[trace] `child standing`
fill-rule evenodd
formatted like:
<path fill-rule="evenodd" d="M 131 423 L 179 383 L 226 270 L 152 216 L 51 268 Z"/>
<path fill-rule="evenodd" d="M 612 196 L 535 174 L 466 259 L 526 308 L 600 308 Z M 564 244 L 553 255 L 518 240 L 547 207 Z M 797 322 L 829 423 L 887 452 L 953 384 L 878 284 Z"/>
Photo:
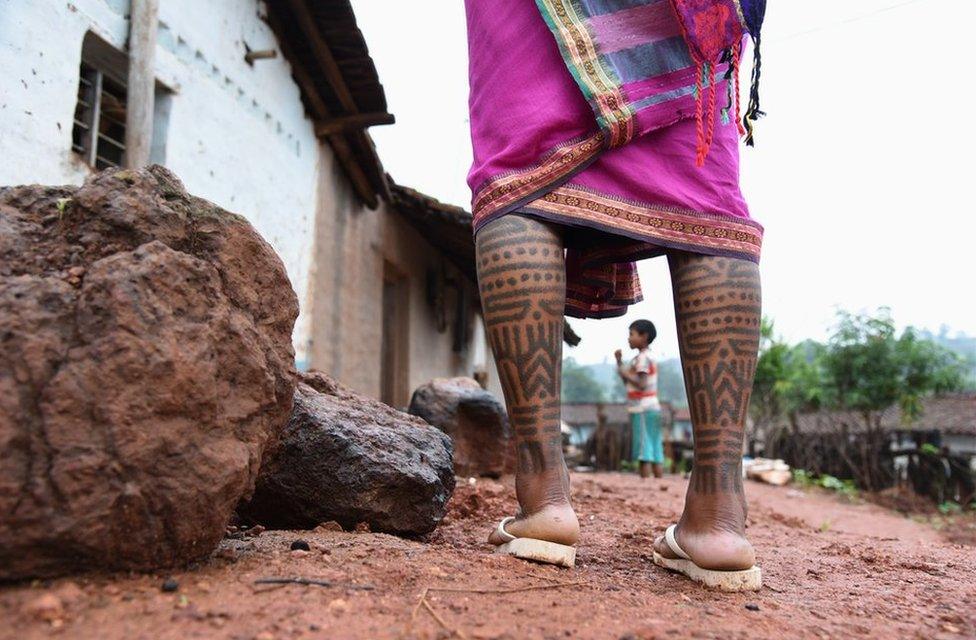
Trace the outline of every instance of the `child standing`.
<path fill-rule="evenodd" d="M 630 324 L 628 341 L 630 348 L 635 349 L 639 352 L 628 365 L 624 364 L 621 349 L 615 352 L 619 375 L 626 386 L 628 410 L 632 428 L 632 458 L 638 460 L 640 477 L 647 478 L 652 470 L 654 477 L 659 478 L 663 476 L 663 447 L 660 423 L 660 406 L 657 394 L 657 367 L 651 357 L 649 347 L 656 337 L 656 328 L 650 320 L 641 319 Z"/>

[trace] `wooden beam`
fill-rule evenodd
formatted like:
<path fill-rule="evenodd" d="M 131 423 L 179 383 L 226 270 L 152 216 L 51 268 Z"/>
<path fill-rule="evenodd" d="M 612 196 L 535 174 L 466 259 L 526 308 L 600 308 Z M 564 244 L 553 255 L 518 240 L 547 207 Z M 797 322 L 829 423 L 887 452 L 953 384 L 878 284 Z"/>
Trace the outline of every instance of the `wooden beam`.
<path fill-rule="evenodd" d="M 128 68 L 124 163 L 126 169 L 138 169 L 148 164 L 152 142 L 155 93 L 155 73 L 154 69 L 159 5 L 158 0 L 132 0 L 130 12 L 129 47 L 129 63 Z M 94 146 L 97 147 L 97 129 L 95 131 Z"/>
<path fill-rule="evenodd" d="M 376 174 L 379 185 L 380 194 L 384 201 L 389 202 L 393 199 L 390 187 L 390 183 L 384 170 L 372 139 L 365 130 L 360 130 L 356 134 L 360 139 L 363 146 L 367 149 L 373 170 Z"/>
<path fill-rule="evenodd" d="M 322 72 L 332 87 L 343 108 L 348 112 L 347 117 L 359 114 L 359 109 L 325 38 L 315 23 L 314 19 L 307 6 L 307 0 L 288 0 L 288 4 L 291 8 L 298 23 L 309 44 Z M 377 187 L 387 201 L 390 197 L 389 186 L 378 158 L 371 144 L 367 144 L 367 148 L 372 157 L 372 161 L 377 167 Z M 368 137 L 361 131 L 356 134 L 361 140 L 368 141 Z"/>
<path fill-rule="evenodd" d="M 393 124 L 395 121 L 393 114 L 376 112 L 378 113 L 361 113 L 345 116 L 341 116 L 316 124 L 315 130 L 317 135 L 323 136 L 341 132 L 352 129 L 363 129 L 372 126 Z"/>
<path fill-rule="evenodd" d="M 326 41 L 317 27 L 313 18 L 307 7 L 305 0 L 287 0 L 300 27 L 313 51 L 314 55 L 327 79 L 332 86 L 343 108 L 351 114 L 358 113 L 358 108 Z"/>
<path fill-rule="evenodd" d="M 349 178 L 356 192 L 370 208 L 375 208 L 378 204 L 375 192 L 368 177 L 360 166 L 343 134 L 334 134 L 325 136 Z M 326 121 L 332 119 L 332 114 L 322 99 L 311 77 L 305 69 L 297 62 L 298 58 L 292 55 L 285 38 L 278 37 L 279 44 L 284 56 L 291 61 L 292 71 L 311 107 L 315 120 Z M 279 34 L 283 33 L 281 26 L 274 14 L 274 10 L 269 10 L 268 19 L 274 31 Z"/>

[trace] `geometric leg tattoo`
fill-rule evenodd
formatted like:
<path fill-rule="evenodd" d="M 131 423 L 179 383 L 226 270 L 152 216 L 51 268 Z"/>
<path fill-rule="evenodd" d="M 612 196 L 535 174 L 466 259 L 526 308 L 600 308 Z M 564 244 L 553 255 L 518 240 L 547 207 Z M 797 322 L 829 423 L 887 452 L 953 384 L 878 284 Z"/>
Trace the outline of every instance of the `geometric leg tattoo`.
<path fill-rule="evenodd" d="M 519 477 L 523 486 L 532 476 L 556 474 L 561 484 L 565 469 L 562 455 L 560 425 L 560 386 L 565 294 L 565 264 L 562 239 L 550 226 L 535 219 L 509 214 L 486 225 L 476 236 L 476 258 L 484 319 L 515 435 Z"/>
<path fill-rule="evenodd" d="M 669 255 L 681 358 L 694 433 L 694 459 L 690 490 L 700 495 L 742 494 L 741 465 L 745 424 L 758 353 L 761 312 L 761 292 L 758 265 L 745 260 L 675 252 Z"/>

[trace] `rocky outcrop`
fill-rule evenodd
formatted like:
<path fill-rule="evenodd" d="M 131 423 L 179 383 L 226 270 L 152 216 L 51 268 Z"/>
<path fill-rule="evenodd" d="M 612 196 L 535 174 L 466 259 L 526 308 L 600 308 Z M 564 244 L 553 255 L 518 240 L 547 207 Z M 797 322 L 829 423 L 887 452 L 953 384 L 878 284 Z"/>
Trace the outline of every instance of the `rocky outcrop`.
<path fill-rule="evenodd" d="M 514 471 L 513 443 L 507 415 L 504 408 L 495 396 L 485 390 L 473 379 L 460 377 L 447 379 L 443 378 L 435 379 L 417 389 L 412 397 L 408 412 L 421 418 L 448 434 L 454 443 L 454 467 L 456 475 L 497 477 Z"/>
<path fill-rule="evenodd" d="M 296 390 L 292 416 L 276 447 L 266 457 L 253 497 L 238 508 L 241 517 L 273 528 L 309 528 L 333 520 L 350 530 L 363 521 L 374 531 L 406 535 L 424 534 L 433 530 L 445 513 L 454 485 L 449 437 L 424 422 L 375 400 L 355 394 L 322 373 L 305 374 Z"/>
<path fill-rule="evenodd" d="M 187 194 L 177 178 L 161 167 L 134 172 L 111 170 L 95 175 L 81 187 L 24 186 L 0 189 L 0 580 L 58 574 L 81 569 L 147 569 L 183 563 L 205 556 L 215 547 L 237 502 L 252 490 L 265 447 L 289 416 L 294 389 L 292 329 L 299 308 L 280 259 L 245 219 Z"/>

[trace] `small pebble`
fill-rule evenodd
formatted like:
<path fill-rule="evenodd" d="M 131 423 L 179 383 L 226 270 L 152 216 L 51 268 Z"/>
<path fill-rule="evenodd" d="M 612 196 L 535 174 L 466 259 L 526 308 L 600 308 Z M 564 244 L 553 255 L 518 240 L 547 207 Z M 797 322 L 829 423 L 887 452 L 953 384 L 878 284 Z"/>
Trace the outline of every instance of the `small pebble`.
<path fill-rule="evenodd" d="M 310 551 L 310 546 L 308 542 L 302 539 L 296 539 L 291 543 L 290 548 L 293 551 L 299 550 L 306 551 Z"/>
<path fill-rule="evenodd" d="M 163 592 L 176 592 L 179 588 L 179 582 L 172 578 L 168 578 L 162 583 L 160 587 Z"/>
<path fill-rule="evenodd" d="M 36 620 L 52 623 L 56 620 L 60 619 L 64 614 L 64 607 L 62 601 L 55 595 L 51 593 L 45 593 L 24 604 L 24 612 L 30 617 Z"/>
<path fill-rule="evenodd" d="M 745 606 L 746 609 L 752 611 L 759 611 L 760 609 L 759 605 L 752 603 L 747 603 Z"/>

